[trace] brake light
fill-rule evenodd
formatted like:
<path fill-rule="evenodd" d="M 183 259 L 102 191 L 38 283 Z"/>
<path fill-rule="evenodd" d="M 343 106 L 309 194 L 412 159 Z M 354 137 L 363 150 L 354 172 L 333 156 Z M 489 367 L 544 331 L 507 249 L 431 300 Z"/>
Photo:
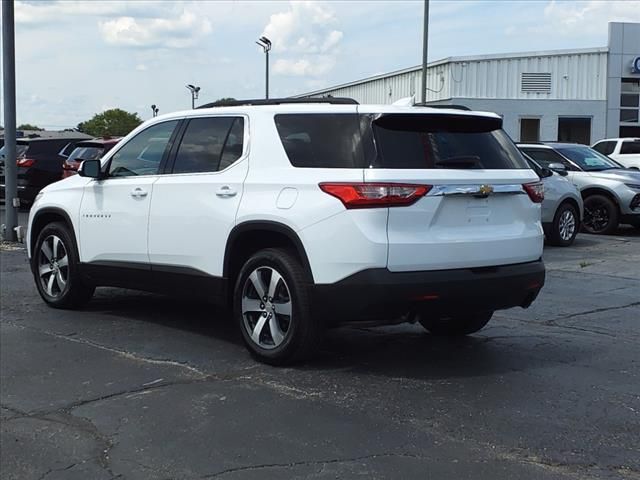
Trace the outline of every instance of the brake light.
<path fill-rule="evenodd" d="M 63 164 L 63 168 L 64 170 L 77 171 L 79 166 L 79 163 L 72 163 L 64 162 Z"/>
<path fill-rule="evenodd" d="M 319 186 L 321 190 L 341 200 L 347 209 L 384 207 L 407 206 L 415 203 L 418 199 L 427 194 L 432 187 L 429 185 L 424 185 L 389 183 L 321 183 Z"/>
<path fill-rule="evenodd" d="M 29 167 L 33 166 L 36 162 L 34 159 L 26 158 L 21 158 L 16 160 L 16 163 L 18 167 Z"/>
<path fill-rule="evenodd" d="M 532 183 L 524 184 L 523 186 L 530 198 L 534 203 L 541 203 L 544 199 L 544 187 L 541 181 Z"/>

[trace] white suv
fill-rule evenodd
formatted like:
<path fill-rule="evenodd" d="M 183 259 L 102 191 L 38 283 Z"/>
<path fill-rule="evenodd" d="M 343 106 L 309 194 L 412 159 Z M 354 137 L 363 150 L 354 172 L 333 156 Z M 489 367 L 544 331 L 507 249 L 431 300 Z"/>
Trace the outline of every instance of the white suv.
<path fill-rule="evenodd" d="M 640 138 L 614 138 L 601 140 L 591 147 L 601 153 L 613 159 L 625 167 L 640 170 Z"/>
<path fill-rule="evenodd" d="M 33 207 L 29 219 L 28 248 L 36 285 L 43 299 L 53 307 L 72 308 L 90 299 L 96 286 L 115 286 L 172 293 L 183 290 L 231 305 L 248 349 L 262 361 L 281 365 L 309 355 L 318 345 L 323 329 L 349 321 L 417 320 L 433 334 L 460 335 L 476 332 L 488 322 L 495 310 L 532 304 L 544 282 L 543 235 L 540 219 L 541 183 L 502 128 L 501 118 L 493 114 L 428 108 L 360 105 L 349 99 L 249 102 L 224 107 L 204 108 L 156 117 L 134 130 L 101 160 L 85 161 L 77 175 L 44 188 Z"/>

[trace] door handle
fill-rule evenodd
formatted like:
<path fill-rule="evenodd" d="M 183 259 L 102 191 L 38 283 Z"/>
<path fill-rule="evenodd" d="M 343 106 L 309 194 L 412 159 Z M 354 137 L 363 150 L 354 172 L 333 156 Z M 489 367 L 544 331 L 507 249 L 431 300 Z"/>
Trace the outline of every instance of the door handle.
<path fill-rule="evenodd" d="M 235 196 L 237 192 L 229 186 L 224 186 L 220 187 L 216 192 L 217 197 L 227 198 Z"/>
<path fill-rule="evenodd" d="M 135 187 L 130 193 L 131 196 L 135 198 L 139 198 L 146 197 L 148 193 L 148 192 L 140 187 Z"/>

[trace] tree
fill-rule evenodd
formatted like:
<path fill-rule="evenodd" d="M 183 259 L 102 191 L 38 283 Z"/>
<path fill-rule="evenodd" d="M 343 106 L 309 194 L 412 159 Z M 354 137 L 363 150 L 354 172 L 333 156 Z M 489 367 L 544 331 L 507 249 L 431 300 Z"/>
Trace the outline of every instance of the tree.
<path fill-rule="evenodd" d="M 217 100 L 211 105 L 215 106 L 222 105 L 225 103 L 229 102 L 236 101 L 236 99 L 231 97 L 225 97 Z"/>
<path fill-rule="evenodd" d="M 77 127 L 78 131 L 94 136 L 124 136 L 143 122 L 136 113 L 130 113 L 120 109 L 119 108 L 107 110 L 102 113 L 94 115 L 91 119 L 84 122 L 79 123 Z"/>
<path fill-rule="evenodd" d="M 18 126 L 17 125 L 17 130 L 28 130 L 39 131 L 43 131 L 44 129 L 31 124 L 25 123 L 27 124 L 22 124 Z"/>

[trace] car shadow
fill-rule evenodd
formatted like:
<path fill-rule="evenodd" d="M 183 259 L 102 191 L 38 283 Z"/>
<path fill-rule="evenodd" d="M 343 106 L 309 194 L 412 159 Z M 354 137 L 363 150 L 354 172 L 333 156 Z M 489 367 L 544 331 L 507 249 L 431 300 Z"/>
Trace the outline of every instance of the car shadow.
<path fill-rule="evenodd" d="M 589 347 L 582 344 L 573 349 L 572 343 L 549 333 L 503 325 L 498 317 L 483 330 L 474 335 L 461 338 L 436 337 L 429 334 L 419 325 L 404 324 L 372 328 L 367 328 L 350 325 L 327 331 L 319 353 L 313 359 L 291 368 L 300 373 L 309 372 L 347 370 L 359 374 L 412 379 L 429 379 L 482 376 L 549 367 L 550 365 L 575 362 L 577 357 L 588 354 Z M 114 315 L 165 327 L 168 335 L 173 328 L 212 339 L 212 349 L 218 340 L 237 346 L 238 355 L 246 355 L 240 334 L 229 312 L 204 301 L 163 296 L 118 289 L 103 289 L 84 310 L 109 315 Z"/>

